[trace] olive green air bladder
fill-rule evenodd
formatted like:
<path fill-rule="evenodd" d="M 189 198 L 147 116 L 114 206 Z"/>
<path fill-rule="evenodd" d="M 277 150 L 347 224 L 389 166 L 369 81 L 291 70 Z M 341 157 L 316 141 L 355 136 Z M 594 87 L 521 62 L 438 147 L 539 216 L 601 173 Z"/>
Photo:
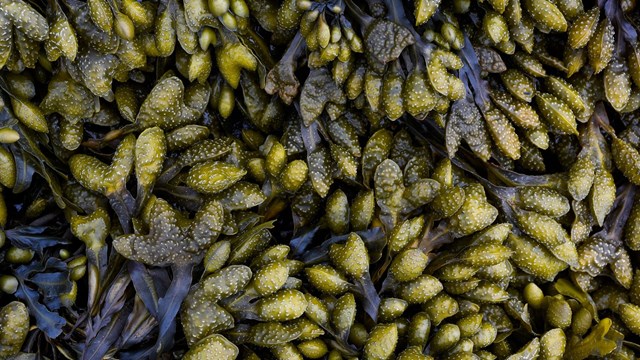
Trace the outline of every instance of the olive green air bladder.
<path fill-rule="evenodd" d="M 0 0 L 0 359 L 39 356 L 47 358 L 338 359 L 636 359 L 640 354 L 640 188 L 640 7 L 632 0 L 364 0 L 58 0 L 44 1 Z"/>

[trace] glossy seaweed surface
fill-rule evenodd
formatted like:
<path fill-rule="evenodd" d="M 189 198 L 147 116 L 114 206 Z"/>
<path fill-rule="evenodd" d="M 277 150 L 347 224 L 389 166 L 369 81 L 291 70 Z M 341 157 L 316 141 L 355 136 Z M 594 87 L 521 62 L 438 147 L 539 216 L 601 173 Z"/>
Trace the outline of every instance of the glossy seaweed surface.
<path fill-rule="evenodd" d="M 0 359 L 209 359 L 532 360 L 604 358 L 614 360 L 637 359 L 640 347 L 640 4 L 627 0 L 0 0 Z"/>

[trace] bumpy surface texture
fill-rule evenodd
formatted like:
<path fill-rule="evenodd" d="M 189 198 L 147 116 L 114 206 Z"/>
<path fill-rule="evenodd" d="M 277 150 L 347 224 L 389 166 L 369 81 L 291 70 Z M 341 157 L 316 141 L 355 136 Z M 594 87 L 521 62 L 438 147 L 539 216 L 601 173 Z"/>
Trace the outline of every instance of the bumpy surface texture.
<path fill-rule="evenodd" d="M 637 359 L 640 351 L 640 6 L 629 0 L 0 0 L 0 359 L 373 359 L 430 360 Z"/>

